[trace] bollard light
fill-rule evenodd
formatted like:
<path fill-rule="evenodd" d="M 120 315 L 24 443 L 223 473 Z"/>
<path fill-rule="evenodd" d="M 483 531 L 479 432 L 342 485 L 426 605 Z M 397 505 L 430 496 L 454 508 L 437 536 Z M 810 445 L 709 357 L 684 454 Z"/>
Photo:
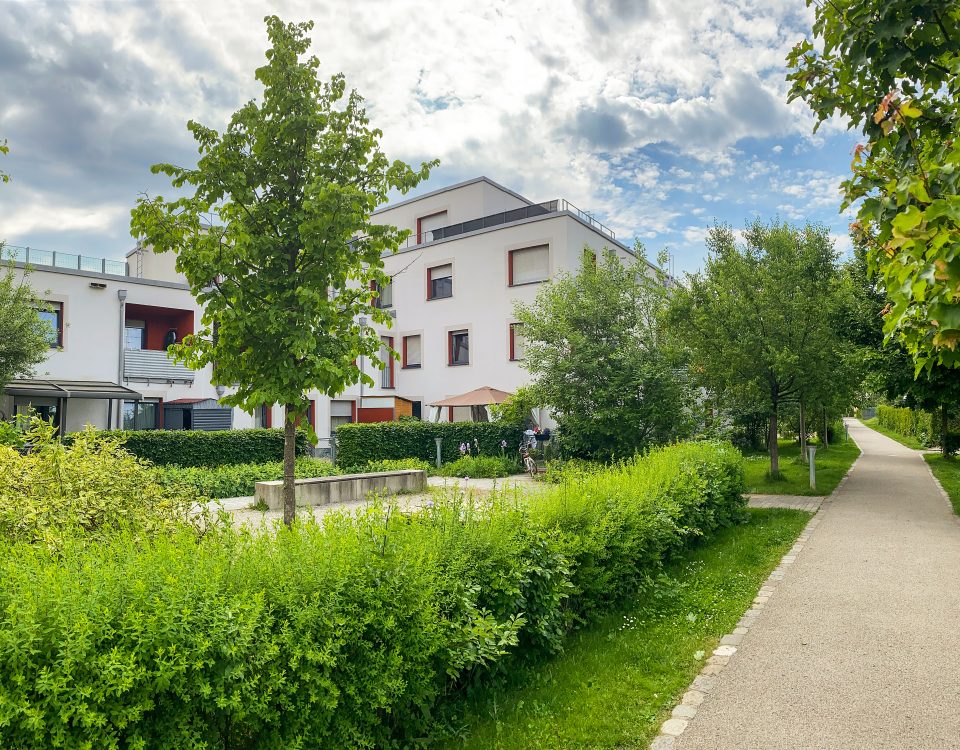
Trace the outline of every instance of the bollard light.
<path fill-rule="evenodd" d="M 435 437 L 436 449 L 436 466 L 439 468 L 441 465 L 441 449 L 442 437 Z"/>
<path fill-rule="evenodd" d="M 816 490 L 815 454 L 818 447 L 812 445 L 808 445 L 807 450 L 808 450 L 809 466 L 809 475 L 810 489 Z"/>

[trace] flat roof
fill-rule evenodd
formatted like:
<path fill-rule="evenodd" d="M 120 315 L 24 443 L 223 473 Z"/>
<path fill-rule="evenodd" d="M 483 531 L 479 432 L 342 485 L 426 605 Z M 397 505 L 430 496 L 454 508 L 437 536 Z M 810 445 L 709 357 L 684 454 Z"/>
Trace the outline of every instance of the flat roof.
<path fill-rule="evenodd" d="M 105 399 L 143 400 L 142 394 L 125 387 L 109 381 L 87 381 L 52 379 L 21 379 L 10 381 L 4 389 L 9 395 L 58 398 Z"/>
<path fill-rule="evenodd" d="M 485 182 L 495 188 L 520 200 L 529 205 L 533 205 L 533 201 L 506 187 L 485 176 L 481 176 L 441 188 L 394 203 L 390 203 L 376 210 L 370 215 L 374 215 L 432 197 L 457 189 L 481 182 Z"/>

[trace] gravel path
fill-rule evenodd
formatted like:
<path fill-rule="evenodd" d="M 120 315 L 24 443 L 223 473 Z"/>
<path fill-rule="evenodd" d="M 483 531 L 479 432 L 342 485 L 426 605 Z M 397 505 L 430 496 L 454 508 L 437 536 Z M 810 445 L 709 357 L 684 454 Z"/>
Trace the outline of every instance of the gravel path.
<path fill-rule="evenodd" d="M 661 737 L 654 746 L 679 750 L 772 750 L 783 749 L 891 750 L 960 748 L 960 713 L 954 706 L 960 670 L 960 525 L 919 454 L 853 420 L 847 420 L 851 435 L 863 452 L 846 480 L 820 512 L 820 520 L 796 559 L 683 733 L 677 739 Z"/>

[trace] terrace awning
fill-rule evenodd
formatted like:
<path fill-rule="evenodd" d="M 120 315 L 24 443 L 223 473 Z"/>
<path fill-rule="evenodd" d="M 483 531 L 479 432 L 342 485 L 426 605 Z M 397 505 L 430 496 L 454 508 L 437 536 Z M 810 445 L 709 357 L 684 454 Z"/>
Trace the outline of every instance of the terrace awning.
<path fill-rule="evenodd" d="M 490 387 L 486 386 L 468 392 L 463 394 L 432 403 L 431 406 L 440 407 L 461 407 L 484 406 L 502 403 L 513 394 Z"/>
<path fill-rule="evenodd" d="M 131 401 L 139 401 L 143 399 L 142 394 L 109 381 L 85 381 L 50 379 L 23 379 L 10 381 L 4 390 L 8 395 L 34 397 L 93 399 L 119 399 Z"/>

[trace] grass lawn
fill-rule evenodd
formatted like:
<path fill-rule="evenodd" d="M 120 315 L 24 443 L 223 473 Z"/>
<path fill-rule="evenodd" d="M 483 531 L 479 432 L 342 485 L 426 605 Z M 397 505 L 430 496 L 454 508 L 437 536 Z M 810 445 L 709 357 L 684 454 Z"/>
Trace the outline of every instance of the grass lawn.
<path fill-rule="evenodd" d="M 960 516 L 960 458 L 945 459 L 939 454 L 927 454 L 923 456 L 930 465 L 933 472 L 949 496 L 955 512 Z"/>
<path fill-rule="evenodd" d="M 744 467 L 748 493 L 817 496 L 831 494 L 861 452 L 852 440 L 836 443 L 826 448 L 819 448 L 815 456 L 817 489 L 812 491 L 809 486 L 809 467 L 800 462 L 800 445 L 792 440 L 779 440 L 781 478 L 769 479 L 769 457 L 766 451 L 745 454 Z"/>
<path fill-rule="evenodd" d="M 877 417 L 869 420 L 864 421 L 863 424 L 909 448 L 916 450 L 924 448 L 915 437 L 903 435 L 880 425 Z"/>
<path fill-rule="evenodd" d="M 700 547 L 685 554 L 668 568 L 663 584 L 629 611 L 610 615 L 596 625 L 572 635 L 563 654 L 547 662 L 512 671 L 504 685 L 479 691 L 469 702 L 462 737 L 448 742 L 447 747 L 492 750 L 646 748 L 722 636 L 731 631 L 768 575 L 795 540 L 810 517 L 806 512 L 776 509 L 754 509 L 749 524 L 721 532 Z"/>

